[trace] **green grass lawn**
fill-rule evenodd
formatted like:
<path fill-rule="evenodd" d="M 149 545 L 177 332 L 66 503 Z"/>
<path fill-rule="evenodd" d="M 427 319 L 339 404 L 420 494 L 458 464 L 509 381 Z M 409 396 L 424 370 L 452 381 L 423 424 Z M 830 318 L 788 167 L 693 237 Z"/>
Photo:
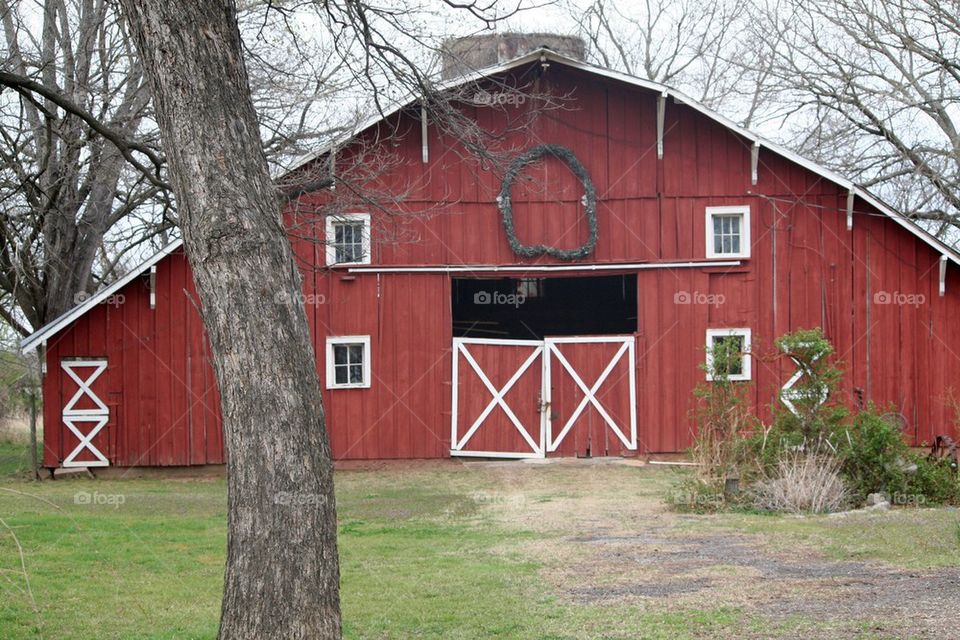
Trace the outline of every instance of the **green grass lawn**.
<path fill-rule="evenodd" d="M 509 489 L 489 468 L 425 466 L 337 472 L 344 630 L 346 638 L 706 638 L 747 628 L 760 637 L 770 637 L 779 629 L 791 629 L 790 621 L 772 624 L 729 606 L 654 611 L 635 603 L 574 603 L 551 590 L 543 579 L 544 561 L 536 562 L 522 550 L 539 540 L 532 532 L 496 517 L 490 503 Z M 0 638 L 156 639 L 215 638 L 217 628 L 225 546 L 226 488 L 223 480 L 104 480 L 70 479 L 38 483 L 9 478 L 0 482 Z M 834 542 L 837 552 L 896 559 L 911 564 L 900 544 L 893 553 L 884 532 L 872 544 L 855 543 L 816 520 L 810 522 L 757 516 L 732 516 L 725 520 L 705 519 L 705 526 L 779 531 L 792 536 L 824 535 Z M 665 477 L 661 472 L 613 466 L 595 471 L 609 474 L 637 499 L 655 500 Z M 529 497 L 541 505 L 577 496 L 576 478 L 563 484 L 564 469 L 528 469 L 557 485 Z M 952 513 L 936 512 L 930 527 L 956 527 Z M 957 563 L 955 530 L 951 529 L 945 545 L 953 545 L 951 561 Z"/>
<path fill-rule="evenodd" d="M 24 638 L 212 638 L 216 636 L 225 542 L 225 484 L 223 480 L 163 481 L 150 480 L 96 481 L 75 479 L 52 482 L 0 482 L 0 637 L 11 640 Z M 538 565 L 518 554 L 503 550 L 515 542 L 529 541 L 531 533 L 495 526 L 485 514 L 483 501 L 476 498 L 475 474 L 426 471 L 349 471 L 337 473 L 344 628 L 346 638 L 475 638 L 482 637 L 549 638 L 588 637 L 601 628 L 610 611 L 602 607 L 560 606 L 537 578 Z M 685 638 L 736 622 L 736 612 L 721 610 L 656 615 L 627 607 L 618 609 L 617 616 L 628 620 L 626 627 L 651 638 Z"/>
<path fill-rule="evenodd" d="M 5 478 L 25 477 L 29 475 L 31 463 L 31 458 L 29 450 L 29 445 L 19 440 L 15 441 L 7 440 L 0 438 L 0 479 Z"/>
<path fill-rule="evenodd" d="M 768 515 L 722 514 L 718 522 L 743 532 L 764 534 L 773 545 L 783 550 L 798 544 L 822 550 L 828 558 L 839 560 L 882 560 L 901 567 L 923 569 L 960 566 L 960 512 L 955 508 L 929 509 L 902 508 L 880 513 L 858 513 L 840 517 L 824 515 L 793 517 Z"/>

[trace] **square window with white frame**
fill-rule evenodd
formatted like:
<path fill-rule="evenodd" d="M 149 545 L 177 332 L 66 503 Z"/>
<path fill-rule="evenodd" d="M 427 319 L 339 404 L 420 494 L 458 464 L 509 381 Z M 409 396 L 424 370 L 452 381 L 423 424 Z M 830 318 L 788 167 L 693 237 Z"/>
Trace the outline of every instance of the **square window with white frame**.
<path fill-rule="evenodd" d="M 370 264 L 370 215 L 365 213 L 351 213 L 326 217 L 326 264 L 329 266 L 347 264 Z"/>
<path fill-rule="evenodd" d="M 355 388 L 370 388 L 370 336 L 339 336 L 327 338 L 326 347 L 326 385 L 328 389 Z"/>
<path fill-rule="evenodd" d="M 706 358 L 707 380 L 713 380 L 718 365 L 713 361 L 716 350 L 724 346 L 730 347 L 723 350 L 727 360 L 727 379 L 733 381 L 746 381 L 752 379 L 751 362 L 751 328 L 725 328 L 723 329 L 708 329 L 706 335 Z"/>
<path fill-rule="evenodd" d="M 750 258 L 750 206 L 745 206 L 706 207 L 706 258 Z"/>

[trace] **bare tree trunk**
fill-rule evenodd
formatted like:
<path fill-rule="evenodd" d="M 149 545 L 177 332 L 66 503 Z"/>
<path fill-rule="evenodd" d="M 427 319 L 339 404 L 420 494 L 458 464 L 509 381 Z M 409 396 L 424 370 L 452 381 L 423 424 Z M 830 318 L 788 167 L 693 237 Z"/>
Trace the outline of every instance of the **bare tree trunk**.
<path fill-rule="evenodd" d="M 340 638 L 339 577 L 332 467 L 313 349 L 303 308 L 297 302 L 301 286 L 262 149 L 243 60 L 235 6 L 231 0 L 122 0 L 121 4 L 152 86 L 160 128 L 177 199 L 186 250 L 192 267 L 211 344 L 221 397 L 228 458 L 228 551 L 220 639 L 281 638 Z"/>

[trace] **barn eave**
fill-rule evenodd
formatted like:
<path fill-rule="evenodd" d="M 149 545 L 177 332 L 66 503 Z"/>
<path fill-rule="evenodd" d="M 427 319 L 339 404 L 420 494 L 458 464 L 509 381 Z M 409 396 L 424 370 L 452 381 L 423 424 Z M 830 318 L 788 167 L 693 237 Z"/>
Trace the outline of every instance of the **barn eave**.
<path fill-rule="evenodd" d="M 167 256 L 171 254 L 182 246 L 182 240 L 178 239 L 169 243 L 153 255 L 119 279 L 50 322 L 23 340 L 20 345 L 22 352 L 29 352 L 34 350 L 56 334 L 70 325 L 76 320 L 147 271 Z"/>

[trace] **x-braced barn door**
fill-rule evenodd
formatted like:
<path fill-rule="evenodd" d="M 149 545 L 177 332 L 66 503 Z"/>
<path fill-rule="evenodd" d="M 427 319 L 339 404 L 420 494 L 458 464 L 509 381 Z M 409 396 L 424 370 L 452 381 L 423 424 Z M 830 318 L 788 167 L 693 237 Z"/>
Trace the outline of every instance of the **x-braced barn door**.
<path fill-rule="evenodd" d="M 635 371 L 635 341 L 633 336 L 577 336 L 545 339 L 545 369 L 548 379 L 546 445 L 547 455 L 570 456 L 614 456 L 637 451 L 637 432 Z"/>
<path fill-rule="evenodd" d="M 453 382 L 451 445 L 451 455 L 491 457 L 544 457 L 543 417 L 541 412 L 543 381 L 543 341 L 453 338 Z"/>
<path fill-rule="evenodd" d="M 63 360 L 60 365 L 67 376 L 63 383 L 64 398 L 73 392 L 62 408 L 62 421 L 78 443 L 64 458 L 61 464 L 65 467 L 109 466 L 108 458 L 101 452 L 96 443 L 97 437 L 109 421 L 109 409 L 95 390 L 95 383 L 107 367 L 107 360 Z M 68 448 L 73 442 L 69 436 L 63 441 Z"/>
<path fill-rule="evenodd" d="M 532 340 L 510 340 L 455 338 L 453 345 L 453 387 L 451 433 L 451 455 L 518 458 L 557 455 L 617 455 L 637 449 L 634 336 L 581 336 Z"/>

